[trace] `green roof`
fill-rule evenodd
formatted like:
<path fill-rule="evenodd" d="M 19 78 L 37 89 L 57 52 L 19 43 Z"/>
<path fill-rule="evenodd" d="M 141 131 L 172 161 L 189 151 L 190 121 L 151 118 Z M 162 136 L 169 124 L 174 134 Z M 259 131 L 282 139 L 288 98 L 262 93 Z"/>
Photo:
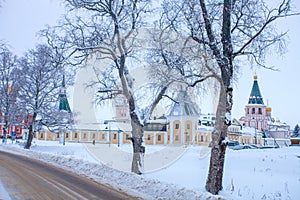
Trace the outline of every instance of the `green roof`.
<path fill-rule="evenodd" d="M 68 112 L 71 113 L 71 111 L 67 98 L 66 94 L 59 94 L 59 111 L 62 111 L 63 110 Z"/>
<path fill-rule="evenodd" d="M 258 82 L 256 76 L 255 76 L 251 92 L 249 99 L 248 104 L 262 104 L 262 105 L 264 104 L 263 100 L 259 87 Z"/>
<path fill-rule="evenodd" d="M 67 113 L 71 113 L 71 111 L 68 101 L 66 94 L 65 85 L 65 76 L 63 76 L 63 79 L 61 87 L 61 91 L 59 95 L 59 111 L 64 111 L 62 110 L 69 112 Z"/>

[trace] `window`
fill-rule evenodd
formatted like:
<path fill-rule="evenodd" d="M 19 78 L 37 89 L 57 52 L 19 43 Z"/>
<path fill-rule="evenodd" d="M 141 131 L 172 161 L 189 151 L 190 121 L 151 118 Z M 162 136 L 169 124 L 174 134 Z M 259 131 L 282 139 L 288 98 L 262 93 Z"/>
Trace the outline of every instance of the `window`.
<path fill-rule="evenodd" d="M 158 141 L 161 141 L 161 135 L 158 135 Z"/>
<path fill-rule="evenodd" d="M 175 124 L 175 129 L 179 129 L 179 124 Z"/>
<path fill-rule="evenodd" d="M 114 140 L 118 137 L 117 136 L 116 134 L 113 134 L 113 138 Z"/>
<path fill-rule="evenodd" d="M 74 138 L 77 138 L 77 132 L 75 132 Z"/>
<path fill-rule="evenodd" d="M 260 107 L 258 110 L 258 114 L 262 114 L 262 109 Z"/>
<path fill-rule="evenodd" d="M 86 138 L 86 134 L 85 132 L 83 138 L 85 139 Z"/>
<path fill-rule="evenodd" d="M 147 140 L 151 140 L 151 139 L 150 135 L 147 135 Z"/>
<path fill-rule="evenodd" d="M 252 114 L 255 114 L 255 108 L 252 108 Z"/>
<path fill-rule="evenodd" d="M 175 137 L 175 141 L 178 141 L 179 140 L 179 136 L 177 134 Z"/>
<path fill-rule="evenodd" d="M 126 140 L 129 140 L 129 136 L 130 135 L 126 134 Z"/>
<path fill-rule="evenodd" d="M 204 141 L 203 136 L 202 134 L 201 137 L 200 141 L 203 142 Z"/>
<path fill-rule="evenodd" d="M 95 132 L 92 137 L 94 140 L 95 138 Z"/>
<path fill-rule="evenodd" d="M 57 138 L 59 138 L 59 132 L 57 135 Z"/>
<path fill-rule="evenodd" d="M 190 124 L 187 124 L 187 129 L 190 129 Z"/>
<path fill-rule="evenodd" d="M 41 132 L 40 137 L 43 138 L 43 133 L 42 134 Z"/>
<path fill-rule="evenodd" d="M 67 139 L 69 136 L 67 131 L 66 136 Z"/>

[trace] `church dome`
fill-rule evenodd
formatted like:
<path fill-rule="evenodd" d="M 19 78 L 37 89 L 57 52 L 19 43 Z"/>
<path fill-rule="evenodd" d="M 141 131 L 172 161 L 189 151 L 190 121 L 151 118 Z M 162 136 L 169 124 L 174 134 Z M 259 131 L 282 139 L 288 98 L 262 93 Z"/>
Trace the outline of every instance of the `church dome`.
<path fill-rule="evenodd" d="M 266 112 L 271 112 L 272 110 L 272 108 L 270 107 L 266 107 Z"/>

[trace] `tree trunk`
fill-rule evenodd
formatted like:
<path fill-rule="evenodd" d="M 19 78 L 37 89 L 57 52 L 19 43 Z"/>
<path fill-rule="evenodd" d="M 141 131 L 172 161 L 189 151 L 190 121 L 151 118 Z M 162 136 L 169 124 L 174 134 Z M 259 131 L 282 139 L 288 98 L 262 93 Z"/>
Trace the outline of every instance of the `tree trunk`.
<path fill-rule="evenodd" d="M 132 112 L 130 116 L 131 116 L 132 133 L 132 137 L 131 139 L 133 147 L 133 157 L 131 171 L 137 174 L 142 174 L 143 164 L 143 156 L 145 151 L 145 147 L 142 146 L 142 142 L 143 134 L 144 130 L 142 125 L 139 120 L 138 117 L 135 112 Z"/>
<path fill-rule="evenodd" d="M 222 190 L 222 186 L 223 172 L 225 157 L 226 145 L 223 141 L 227 132 L 223 130 L 219 131 L 215 129 L 212 134 L 212 145 L 210 161 L 210 165 L 208 178 L 205 186 L 207 191 L 215 195 L 221 190 Z M 224 127 L 225 128 L 228 126 Z"/>
<path fill-rule="evenodd" d="M 212 133 L 212 140 L 211 144 L 212 148 L 211 150 L 210 165 L 208 177 L 206 183 L 206 190 L 211 193 L 215 195 L 222 189 L 223 172 L 225 157 L 225 153 L 227 144 L 226 144 L 225 140 L 227 136 L 227 130 L 230 125 L 230 121 L 228 118 L 227 114 L 231 112 L 232 104 L 232 89 L 228 88 L 225 92 L 225 87 L 221 84 L 219 99 L 216 118 L 216 124 L 214 129 Z"/>
<path fill-rule="evenodd" d="M 34 132 L 35 124 L 37 115 L 36 111 L 33 115 L 32 120 L 29 127 L 29 131 L 28 135 L 27 142 L 24 148 L 26 149 L 30 149 L 34 135 L 33 136 Z"/>
<path fill-rule="evenodd" d="M 26 144 L 24 148 L 26 149 L 30 149 L 34 135 L 33 137 L 33 125 L 31 124 L 29 128 L 29 131 L 27 140 Z"/>
<path fill-rule="evenodd" d="M 6 131 L 8 126 L 6 124 L 3 128 L 3 136 L 2 143 L 6 143 L 7 141 L 7 131 Z"/>
<path fill-rule="evenodd" d="M 133 158 L 132 162 L 131 171 L 137 174 L 142 174 L 143 162 L 143 153 L 142 142 L 142 138 L 133 137 L 132 139 L 133 147 Z"/>

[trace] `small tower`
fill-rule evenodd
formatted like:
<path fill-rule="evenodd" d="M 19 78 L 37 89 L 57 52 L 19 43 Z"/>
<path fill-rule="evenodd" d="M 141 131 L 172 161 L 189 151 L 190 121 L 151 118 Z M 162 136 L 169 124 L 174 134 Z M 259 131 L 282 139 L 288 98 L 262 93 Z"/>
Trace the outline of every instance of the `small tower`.
<path fill-rule="evenodd" d="M 248 100 L 248 104 L 245 107 L 245 112 L 244 125 L 246 126 L 255 128 L 259 130 L 265 130 L 267 127 L 267 114 L 271 115 L 270 114 L 270 111 L 264 104 L 263 98 L 260 91 L 257 78 L 258 79 L 257 75 L 254 75 L 253 78 L 254 79 L 252 89 Z"/>
<path fill-rule="evenodd" d="M 59 97 L 59 111 L 65 111 L 69 113 L 71 113 L 71 111 L 67 97 L 66 92 L 65 80 L 65 76 L 63 75 L 62 85 L 61 85 Z"/>
<path fill-rule="evenodd" d="M 171 144 L 193 144 L 195 141 L 196 130 L 198 129 L 198 121 L 200 113 L 200 109 L 198 107 L 191 99 L 187 92 L 181 89 L 178 94 L 176 100 L 173 104 L 170 110 L 170 114 L 168 116 L 169 129 L 168 130 L 168 142 Z"/>
<path fill-rule="evenodd" d="M 129 107 L 128 102 L 124 95 L 122 94 L 117 94 L 113 99 L 114 115 L 114 119 L 119 122 L 126 123 L 130 123 L 131 119 L 130 120 Z"/>

